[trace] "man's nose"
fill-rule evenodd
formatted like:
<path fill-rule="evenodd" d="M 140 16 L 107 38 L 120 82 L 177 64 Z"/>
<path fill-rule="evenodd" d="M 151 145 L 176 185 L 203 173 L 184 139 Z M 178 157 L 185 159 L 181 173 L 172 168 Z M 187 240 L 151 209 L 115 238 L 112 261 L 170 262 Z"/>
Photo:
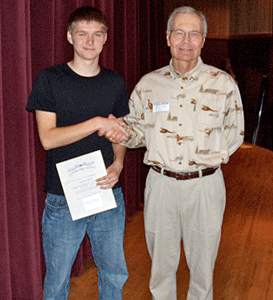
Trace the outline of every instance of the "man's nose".
<path fill-rule="evenodd" d="M 190 38 L 189 33 L 185 33 L 182 39 L 183 42 L 189 42 L 190 40 Z"/>
<path fill-rule="evenodd" d="M 93 35 L 88 35 L 87 38 L 87 43 L 93 43 L 94 41 L 94 39 Z"/>

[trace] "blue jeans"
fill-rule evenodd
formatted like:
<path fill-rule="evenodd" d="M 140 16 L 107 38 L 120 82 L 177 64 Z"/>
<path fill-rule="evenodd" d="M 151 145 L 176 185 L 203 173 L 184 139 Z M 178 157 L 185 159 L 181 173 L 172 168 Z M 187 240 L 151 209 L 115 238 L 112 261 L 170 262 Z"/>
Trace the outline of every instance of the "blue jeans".
<path fill-rule="evenodd" d="M 113 190 L 117 204 L 117 208 L 78 220 L 72 221 L 65 197 L 59 195 L 47 194 L 46 203 L 42 221 L 43 233 L 43 244 L 46 267 L 46 275 L 44 283 L 44 300 L 60 300 L 67 299 L 69 292 L 71 268 L 74 262 L 81 243 L 86 233 L 88 234 L 91 244 L 93 257 L 98 269 L 99 300 L 121 300 L 123 287 L 128 277 L 128 274 L 124 255 L 123 246 L 125 215 L 124 201 L 121 187 Z"/>

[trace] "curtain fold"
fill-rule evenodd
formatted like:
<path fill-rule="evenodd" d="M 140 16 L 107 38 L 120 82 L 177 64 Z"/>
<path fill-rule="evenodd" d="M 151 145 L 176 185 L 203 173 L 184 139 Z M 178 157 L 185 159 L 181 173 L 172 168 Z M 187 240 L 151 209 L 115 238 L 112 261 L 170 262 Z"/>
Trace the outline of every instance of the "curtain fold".
<path fill-rule="evenodd" d="M 30 27 L 30 7 L 28 1 L 2 1 L 1 8 L 1 68 L 2 79 L 1 83 L 2 93 L 1 103 L 2 125 L 0 138 L 4 156 L 1 178 L 4 182 L 1 186 L 1 203 L 4 207 L 2 213 L 7 229 L 4 241 L 8 255 L 1 270 L 3 274 L 4 285 L 9 286 L 10 291 L 0 292 L 2 299 L 28 299 L 31 294 L 34 300 L 41 298 L 42 292 L 41 281 L 41 251 L 39 233 L 39 222 L 37 212 L 36 181 L 35 160 L 32 154 L 34 150 L 33 135 L 33 126 L 29 116 L 25 110 L 26 101 L 32 84 L 31 76 Z M 7 297 L 4 292 L 8 292 Z"/>
<path fill-rule="evenodd" d="M 11 299 L 12 295 L 11 288 L 11 275 L 9 255 L 8 229 L 7 210 L 7 204 L 5 200 L 7 196 L 6 193 L 6 180 L 5 176 L 0 176 L 0 209 L 2 213 L 2 217 L 0 219 L 0 242 L 0 280 L 1 292 L 8 298 L 6 299 Z M 5 174 L 5 156 L 4 137 L 5 139 L 4 130 L 3 102 L 3 72 L 2 59 L 0 62 L 0 117 L 0 174 Z M 2 39 L 0 39 L 0 57 L 2 57 Z M 0 36 L 2 36 L 2 27 L 0 27 Z M 2 17 L 0 14 L 0 22 L 2 22 Z"/>
<path fill-rule="evenodd" d="M 165 37 L 163 20 L 163 0 L 145 1 L 115 0 L 59 0 L 10 0 L 1 2 L 0 23 L 0 176 L 0 207 L 2 214 L 0 221 L 0 298 L 8 300 L 26 299 L 37 300 L 42 299 L 42 284 L 45 271 L 41 237 L 41 222 L 45 196 L 43 189 L 45 173 L 45 152 L 42 148 L 39 141 L 34 116 L 25 110 L 26 104 L 35 78 L 40 70 L 49 66 L 71 60 L 73 56 L 73 50 L 66 40 L 66 22 L 69 15 L 73 10 L 82 5 L 94 5 L 105 13 L 110 25 L 107 42 L 101 56 L 101 64 L 122 74 L 126 82 L 129 94 L 142 75 L 150 70 L 163 66 L 169 58 L 164 55 Z M 126 204 L 127 216 L 131 215 L 142 205 L 144 184 L 147 171 L 142 162 L 144 149 L 127 151 L 124 169 L 121 178 Z M 72 275 L 81 274 L 82 260 L 92 257 L 89 240 L 85 238 L 73 268 Z"/>

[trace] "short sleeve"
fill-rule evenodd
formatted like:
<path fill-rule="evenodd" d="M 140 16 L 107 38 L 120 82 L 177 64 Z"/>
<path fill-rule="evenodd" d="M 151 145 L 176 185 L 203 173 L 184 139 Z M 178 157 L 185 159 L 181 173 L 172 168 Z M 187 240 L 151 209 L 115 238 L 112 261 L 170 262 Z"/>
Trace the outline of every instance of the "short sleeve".
<path fill-rule="evenodd" d="M 56 103 L 55 103 L 51 88 L 49 77 L 49 75 L 46 70 L 42 70 L 39 74 L 35 80 L 32 91 L 31 91 L 27 105 L 26 109 L 31 112 L 35 112 L 37 110 L 56 112 Z"/>

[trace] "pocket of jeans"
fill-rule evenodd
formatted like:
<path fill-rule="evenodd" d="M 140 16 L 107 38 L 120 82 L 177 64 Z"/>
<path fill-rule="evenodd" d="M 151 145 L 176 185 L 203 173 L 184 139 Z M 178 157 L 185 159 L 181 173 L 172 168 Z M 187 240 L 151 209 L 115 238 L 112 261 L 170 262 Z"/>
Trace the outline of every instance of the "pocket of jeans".
<path fill-rule="evenodd" d="M 117 206 L 122 205 L 124 205 L 124 199 L 122 191 L 122 190 L 120 187 L 113 190 L 113 191 L 115 199 Z"/>
<path fill-rule="evenodd" d="M 57 195 L 51 194 L 48 193 L 45 201 L 47 206 L 53 209 L 59 209 L 66 208 L 68 206 L 65 197 L 61 195 Z"/>

